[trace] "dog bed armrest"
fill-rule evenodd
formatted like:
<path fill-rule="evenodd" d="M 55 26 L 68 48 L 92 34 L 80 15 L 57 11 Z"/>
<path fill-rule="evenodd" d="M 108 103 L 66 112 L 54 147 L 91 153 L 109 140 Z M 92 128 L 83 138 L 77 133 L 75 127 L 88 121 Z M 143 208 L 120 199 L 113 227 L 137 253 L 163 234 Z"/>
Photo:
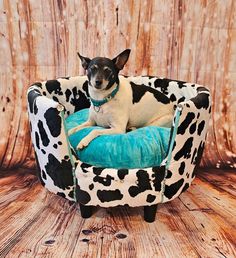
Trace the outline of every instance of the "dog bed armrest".
<path fill-rule="evenodd" d="M 32 85 L 28 90 L 27 94 L 28 100 L 28 110 L 32 140 L 34 147 L 39 168 L 39 173 L 42 184 L 51 191 L 57 194 L 67 198 L 70 200 L 74 200 L 74 181 L 73 172 L 75 168 L 75 162 L 76 158 L 72 149 L 68 142 L 64 122 L 64 107 L 59 103 L 45 96 L 42 96 L 40 88 L 36 85 Z"/>
<path fill-rule="evenodd" d="M 195 169 L 200 163 L 204 147 L 211 111 L 211 98 L 210 93 L 205 87 L 205 91 L 198 92 L 197 96 L 178 104 L 178 107 L 181 111 L 177 127 L 175 131 L 175 138 L 170 152 L 169 163 L 167 159 L 165 161 L 166 166 L 164 202 L 172 200 L 176 196 L 177 192 L 174 192 L 174 188 L 177 191 L 185 191 L 189 187 L 191 182 L 195 176 Z M 175 125 L 176 118 L 176 114 L 173 121 Z M 186 177 L 185 186 L 183 177 Z M 174 129 L 173 125 L 172 132 Z"/>

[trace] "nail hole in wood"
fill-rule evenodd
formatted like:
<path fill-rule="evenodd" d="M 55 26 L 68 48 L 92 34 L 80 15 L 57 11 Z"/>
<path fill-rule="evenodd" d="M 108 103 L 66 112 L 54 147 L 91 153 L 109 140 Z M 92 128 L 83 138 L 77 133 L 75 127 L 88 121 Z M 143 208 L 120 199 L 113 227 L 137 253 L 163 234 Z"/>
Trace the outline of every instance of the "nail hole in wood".
<path fill-rule="evenodd" d="M 92 230 L 88 230 L 84 229 L 86 230 L 82 230 L 82 232 L 84 235 L 88 235 L 92 233 Z"/>
<path fill-rule="evenodd" d="M 51 245 L 55 243 L 55 240 L 48 240 L 46 241 L 45 242 L 46 245 Z"/>
<path fill-rule="evenodd" d="M 89 242 L 89 239 L 83 239 L 80 241 L 85 242 Z"/>
<path fill-rule="evenodd" d="M 116 236 L 116 238 L 121 239 L 123 239 L 127 237 L 127 235 L 120 233 L 119 232 Z"/>

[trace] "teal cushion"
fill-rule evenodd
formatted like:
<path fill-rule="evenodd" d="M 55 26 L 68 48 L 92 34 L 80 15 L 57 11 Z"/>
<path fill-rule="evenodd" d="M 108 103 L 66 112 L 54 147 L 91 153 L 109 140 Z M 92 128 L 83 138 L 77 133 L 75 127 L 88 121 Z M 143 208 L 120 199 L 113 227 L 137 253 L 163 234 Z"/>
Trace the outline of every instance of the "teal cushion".
<path fill-rule="evenodd" d="M 148 167 L 159 166 L 163 160 L 167 155 L 168 146 L 170 135 L 170 128 L 165 128 L 153 126 L 144 127 L 124 134 L 108 135 L 103 135 L 96 138 L 85 148 L 82 150 L 76 150 L 76 147 L 80 141 L 92 131 L 96 129 L 102 128 L 97 126 L 93 126 L 91 127 L 82 129 L 69 137 L 70 143 L 76 151 L 79 159 L 83 162 L 99 167 L 112 168 L 120 169 L 125 168 L 129 169 L 134 168 L 144 168 Z M 66 118 L 66 123 L 67 131 L 86 121 L 88 117 L 89 109 L 84 109 L 71 115 Z"/>

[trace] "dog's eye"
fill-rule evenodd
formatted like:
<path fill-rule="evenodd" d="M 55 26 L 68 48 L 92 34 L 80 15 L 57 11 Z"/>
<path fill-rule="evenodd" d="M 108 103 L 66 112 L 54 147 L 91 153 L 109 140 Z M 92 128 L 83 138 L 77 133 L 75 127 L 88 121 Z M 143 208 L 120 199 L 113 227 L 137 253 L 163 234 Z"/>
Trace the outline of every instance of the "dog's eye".
<path fill-rule="evenodd" d="M 95 66 L 93 66 L 88 69 L 92 72 L 96 72 L 97 71 L 97 67 Z"/>
<path fill-rule="evenodd" d="M 110 76 L 112 71 L 108 68 L 105 68 L 104 71 L 105 77 L 108 78 Z"/>

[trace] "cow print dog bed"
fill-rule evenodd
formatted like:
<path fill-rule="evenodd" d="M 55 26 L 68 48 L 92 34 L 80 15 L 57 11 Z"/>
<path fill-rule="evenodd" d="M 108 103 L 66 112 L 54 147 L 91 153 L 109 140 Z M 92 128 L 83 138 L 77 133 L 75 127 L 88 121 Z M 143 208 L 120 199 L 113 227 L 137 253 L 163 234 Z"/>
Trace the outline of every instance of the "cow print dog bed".
<path fill-rule="evenodd" d="M 90 107 L 87 76 L 78 76 L 74 77 L 67 77 L 35 83 L 29 87 L 27 94 L 29 119 L 32 139 L 39 171 L 39 177 L 42 185 L 50 191 L 71 201 L 79 202 L 82 217 L 91 217 L 93 206 L 110 207 L 119 205 L 138 206 L 144 206 L 144 219 L 149 222 L 154 222 L 157 204 L 167 202 L 172 200 L 188 189 L 195 176 L 195 169 L 200 162 L 204 147 L 211 110 L 211 98 L 209 90 L 201 85 L 162 78 L 147 76 L 126 77 L 134 85 L 146 85 L 164 93 L 176 107 L 171 130 L 167 153 L 159 165 L 146 168 L 123 168 L 119 169 L 95 166 L 81 161 L 69 141 L 66 128 L 66 120 L 68 116 L 78 111 Z"/>

